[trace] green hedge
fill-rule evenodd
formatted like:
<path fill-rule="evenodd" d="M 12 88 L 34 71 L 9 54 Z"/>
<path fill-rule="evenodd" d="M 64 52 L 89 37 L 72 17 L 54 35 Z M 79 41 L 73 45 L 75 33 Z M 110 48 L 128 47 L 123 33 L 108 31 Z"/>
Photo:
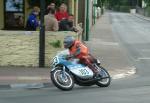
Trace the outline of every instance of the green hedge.
<path fill-rule="evenodd" d="M 115 11 L 124 12 L 130 12 L 131 6 L 121 6 L 117 5 L 113 7 L 114 12 Z"/>
<path fill-rule="evenodd" d="M 121 6 L 117 5 L 113 7 L 113 10 L 116 11 L 120 11 L 120 7 Z"/>
<path fill-rule="evenodd" d="M 123 12 L 130 12 L 131 7 L 129 6 L 120 6 L 120 11 Z"/>
<path fill-rule="evenodd" d="M 150 6 L 146 8 L 146 16 L 149 16 L 150 18 Z"/>

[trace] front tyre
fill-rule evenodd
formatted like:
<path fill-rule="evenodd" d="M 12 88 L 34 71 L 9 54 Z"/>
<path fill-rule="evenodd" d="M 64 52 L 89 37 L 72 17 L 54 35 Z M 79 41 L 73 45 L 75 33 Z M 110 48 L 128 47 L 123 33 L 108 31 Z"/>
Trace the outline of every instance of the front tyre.
<path fill-rule="evenodd" d="M 96 84 L 97 85 L 101 87 L 108 87 L 110 85 L 111 79 L 110 75 L 109 74 L 106 69 L 101 66 L 98 67 L 101 68 L 100 74 L 101 76 L 101 80 L 97 81 Z"/>
<path fill-rule="evenodd" d="M 67 91 L 71 90 L 74 86 L 74 80 L 72 74 L 67 71 L 65 71 L 65 75 L 64 77 L 63 70 L 59 68 L 60 69 L 55 69 L 55 70 L 51 72 L 51 79 L 54 85 L 58 88 L 62 90 Z"/>

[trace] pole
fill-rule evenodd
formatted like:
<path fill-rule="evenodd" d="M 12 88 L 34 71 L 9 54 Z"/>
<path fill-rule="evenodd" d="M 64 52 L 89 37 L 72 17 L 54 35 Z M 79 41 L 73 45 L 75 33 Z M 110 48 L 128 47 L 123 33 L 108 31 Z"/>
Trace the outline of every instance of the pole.
<path fill-rule="evenodd" d="M 89 39 L 89 0 L 86 0 L 86 41 L 90 40 Z"/>
<path fill-rule="evenodd" d="M 39 67 L 44 67 L 45 65 L 45 31 L 44 20 L 45 6 L 45 0 L 40 0 L 40 12 L 41 10 L 40 14 L 41 12 L 40 17 L 40 22 L 41 20 L 40 25 L 40 29 L 39 42 Z"/>
<path fill-rule="evenodd" d="M 96 14 L 95 11 L 96 13 L 96 8 L 94 7 L 96 7 L 95 3 L 96 5 L 95 1 L 96 0 L 92 1 L 94 2 L 94 6 L 93 4 L 94 10 L 94 25 L 96 21 Z"/>

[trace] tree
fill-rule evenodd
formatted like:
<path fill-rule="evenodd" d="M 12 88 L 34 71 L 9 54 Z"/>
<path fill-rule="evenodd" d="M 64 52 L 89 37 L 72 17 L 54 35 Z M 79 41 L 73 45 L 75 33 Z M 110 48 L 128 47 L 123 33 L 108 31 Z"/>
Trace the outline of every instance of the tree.
<path fill-rule="evenodd" d="M 103 10 L 104 5 L 107 0 L 98 0 L 97 3 L 96 7 L 97 5 L 97 7 L 101 7 L 101 12 L 103 15 L 104 11 L 104 8 Z"/>
<path fill-rule="evenodd" d="M 119 6 L 131 6 L 133 1 L 134 2 L 136 1 L 134 0 L 107 0 L 109 4 L 110 7 Z M 148 0 L 148 1 L 149 1 L 150 0 Z"/>
<path fill-rule="evenodd" d="M 144 0 L 144 2 L 145 2 L 147 7 L 150 6 L 150 0 Z"/>

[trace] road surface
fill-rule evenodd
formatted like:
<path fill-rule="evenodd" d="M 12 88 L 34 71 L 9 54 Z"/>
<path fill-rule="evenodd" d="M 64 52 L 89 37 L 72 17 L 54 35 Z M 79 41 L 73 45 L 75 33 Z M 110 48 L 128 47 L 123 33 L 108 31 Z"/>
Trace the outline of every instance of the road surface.
<path fill-rule="evenodd" d="M 138 69 L 136 74 L 126 78 L 115 80 L 113 80 L 111 85 L 107 88 L 100 88 L 96 86 L 88 87 L 81 87 L 77 86 L 71 91 L 63 92 L 54 87 L 50 88 L 38 89 L 31 89 L 17 90 L 19 89 L 13 90 L 1 90 L 0 93 L 0 103 L 149 103 L 150 101 L 150 22 L 141 19 L 130 14 L 122 13 L 111 13 L 109 14 L 110 18 L 110 22 L 112 26 L 114 33 L 114 37 L 118 40 L 120 45 L 124 48 L 134 66 Z"/>

